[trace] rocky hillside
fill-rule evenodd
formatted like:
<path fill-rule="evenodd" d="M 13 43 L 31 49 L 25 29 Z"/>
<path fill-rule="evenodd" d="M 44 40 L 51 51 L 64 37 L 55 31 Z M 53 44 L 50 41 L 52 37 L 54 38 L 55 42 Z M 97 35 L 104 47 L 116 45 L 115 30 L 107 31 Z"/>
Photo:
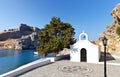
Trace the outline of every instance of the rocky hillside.
<path fill-rule="evenodd" d="M 15 29 L 4 30 L 3 32 L 0 32 L 0 49 L 21 49 L 19 50 L 28 49 L 34 49 L 36 47 L 37 43 L 38 35 L 37 37 L 38 33 L 38 31 L 41 29 L 34 27 L 28 26 L 25 24 L 20 24 L 19 28 Z"/>
<path fill-rule="evenodd" d="M 117 27 L 120 27 L 120 3 L 112 10 L 111 14 L 114 18 L 114 22 L 113 20 L 112 24 L 108 25 L 106 29 L 103 33 L 101 33 L 100 37 L 99 35 L 98 43 L 101 47 L 100 46 L 101 50 L 102 51 L 103 51 L 102 38 L 102 37 L 106 36 L 108 40 L 107 51 L 112 54 L 115 55 L 119 55 L 120 57 L 120 37 L 116 32 Z"/>

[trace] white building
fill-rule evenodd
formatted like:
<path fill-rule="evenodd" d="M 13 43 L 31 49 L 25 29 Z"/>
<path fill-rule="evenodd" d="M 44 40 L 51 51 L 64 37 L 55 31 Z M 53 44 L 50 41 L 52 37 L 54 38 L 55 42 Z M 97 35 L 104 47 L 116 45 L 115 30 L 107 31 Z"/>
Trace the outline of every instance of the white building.
<path fill-rule="evenodd" d="M 94 63 L 99 62 L 100 54 L 99 50 L 99 46 L 96 45 L 92 43 L 88 40 L 88 35 L 86 33 L 82 32 L 79 36 L 79 41 L 78 41 L 73 45 L 70 46 L 71 50 L 70 55 L 70 61 L 79 62 L 83 62 Z"/>

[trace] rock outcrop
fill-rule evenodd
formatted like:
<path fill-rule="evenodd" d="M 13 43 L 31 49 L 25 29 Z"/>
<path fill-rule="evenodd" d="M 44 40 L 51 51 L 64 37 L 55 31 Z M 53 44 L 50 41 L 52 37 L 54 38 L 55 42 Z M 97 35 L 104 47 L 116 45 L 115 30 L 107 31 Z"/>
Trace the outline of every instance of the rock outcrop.
<path fill-rule="evenodd" d="M 100 47 L 101 49 L 102 52 L 103 50 L 102 38 L 105 36 L 106 36 L 108 40 L 107 48 L 107 52 L 109 52 L 111 54 L 120 56 L 120 37 L 116 32 L 117 27 L 120 27 L 120 3 L 112 10 L 111 14 L 114 18 L 114 22 L 113 20 L 112 24 L 108 25 L 106 29 L 103 33 L 100 34 L 102 35 L 100 35 L 97 43 L 102 47 Z"/>
<path fill-rule="evenodd" d="M 3 32 L 1 32 L 0 35 L 0 48 L 3 49 L 13 49 L 17 50 L 30 49 L 35 49 L 37 45 L 37 43 L 38 35 L 37 37 L 39 30 L 40 32 L 40 29 L 36 27 L 27 26 L 26 24 L 20 24 L 20 27 L 16 29 L 3 30 L 5 31 Z"/>
<path fill-rule="evenodd" d="M 66 48 L 63 49 L 63 50 L 59 52 L 56 56 L 58 56 L 70 54 L 70 49 Z"/>

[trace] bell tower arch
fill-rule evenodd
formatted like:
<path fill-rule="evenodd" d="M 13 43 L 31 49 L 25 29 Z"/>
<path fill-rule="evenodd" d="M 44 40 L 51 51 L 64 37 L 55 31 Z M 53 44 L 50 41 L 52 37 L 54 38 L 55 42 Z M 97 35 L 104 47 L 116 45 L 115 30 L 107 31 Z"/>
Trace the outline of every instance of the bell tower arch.
<path fill-rule="evenodd" d="M 79 36 L 79 40 L 88 40 L 88 36 L 86 32 L 85 34 L 84 30 Z"/>

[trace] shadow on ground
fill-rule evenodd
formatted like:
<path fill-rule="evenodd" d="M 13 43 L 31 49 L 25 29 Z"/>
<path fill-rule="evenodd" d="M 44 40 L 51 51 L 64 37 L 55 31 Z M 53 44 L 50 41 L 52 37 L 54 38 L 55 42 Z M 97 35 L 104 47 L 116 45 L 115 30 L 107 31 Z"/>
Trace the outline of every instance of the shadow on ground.
<path fill-rule="evenodd" d="M 106 61 L 108 61 L 115 60 L 115 59 L 110 53 L 106 53 Z M 101 52 L 100 61 L 99 59 L 100 62 L 104 61 L 104 52 Z"/>

